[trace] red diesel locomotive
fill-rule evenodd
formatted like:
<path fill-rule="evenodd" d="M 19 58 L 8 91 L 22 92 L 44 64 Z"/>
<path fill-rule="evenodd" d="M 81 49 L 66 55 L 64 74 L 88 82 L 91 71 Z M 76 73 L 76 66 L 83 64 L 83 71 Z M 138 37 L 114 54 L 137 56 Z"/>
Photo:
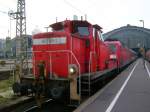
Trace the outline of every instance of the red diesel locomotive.
<path fill-rule="evenodd" d="M 45 78 L 53 81 L 49 81 L 48 85 L 50 86 L 49 90 L 52 97 L 58 97 L 61 91 L 61 95 L 69 86 L 70 93 L 69 91 L 70 99 L 76 100 L 80 100 L 81 98 L 81 90 L 82 92 L 81 83 L 81 76 L 86 76 L 90 74 L 88 73 L 93 73 L 107 69 L 109 62 L 109 53 L 110 49 L 104 44 L 101 38 L 101 32 L 102 34 L 101 28 L 100 26 L 91 24 L 86 21 L 79 21 L 73 20 L 75 21 L 65 20 L 67 21 L 60 22 L 50 25 L 52 29 L 52 32 L 43 33 L 39 34 L 33 36 L 33 74 L 35 75 L 36 79 L 38 79 L 40 74 L 38 68 L 39 70 L 38 64 L 42 61 L 45 67 L 44 74 L 45 74 Z M 79 79 L 78 83 L 78 87 L 77 84 L 77 78 Z M 61 88 L 63 88 L 62 92 Z"/>
<path fill-rule="evenodd" d="M 48 97 L 56 99 L 60 99 L 66 97 L 72 100 L 76 100 L 80 101 L 82 93 L 87 92 L 90 96 L 91 92 L 91 85 L 96 82 L 110 76 L 110 73 L 120 67 L 120 63 L 131 62 L 128 55 L 128 51 L 124 48 L 118 51 L 119 47 L 117 46 L 121 46 L 119 42 L 114 43 L 117 54 L 113 54 L 115 51 L 111 49 L 103 42 L 102 35 L 101 27 L 97 25 L 93 25 L 86 21 L 78 20 L 66 20 L 64 21 L 55 23 L 51 25 L 52 31 L 43 33 L 37 34 L 33 36 L 33 58 L 32 56 L 33 64 L 33 73 L 34 77 L 33 80 L 26 78 L 28 76 L 21 77 L 21 82 L 24 86 L 24 92 L 27 93 L 31 92 L 41 94 Z M 121 59 L 118 60 L 119 54 Z M 123 53 L 120 56 L 119 52 Z"/>

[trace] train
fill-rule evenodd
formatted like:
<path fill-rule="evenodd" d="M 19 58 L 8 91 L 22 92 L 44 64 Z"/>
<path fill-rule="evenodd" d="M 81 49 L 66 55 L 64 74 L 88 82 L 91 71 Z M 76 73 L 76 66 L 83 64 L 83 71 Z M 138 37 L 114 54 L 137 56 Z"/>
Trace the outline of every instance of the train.
<path fill-rule="evenodd" d="M 33 93 L 38 94 L 42 94 L 42 96 L 54 99 L 62 99 L 65 101 L 81 101 L 84 94 L 92 95 L 92 89 L 102 83 L 106 78 L 110 77 L 113 73 L 132 62 L 136 59 L 136 54 L 132 51 L 124 46 L 118 41 L 104 41 L 102 37 L 102 27 L 96 24 L 93 25 L 86 20 L 66 20 L 54 23 L 50 25 L 52 31 L 37 34 L 33 35 L 32 55 L 33 73 L 32 79 L 26 75 L 22 76 L 20 83 L 14 83 L 14 92 L 17 87 L 21 90 L 16 90 L 22 94 L 29 94 Z"/>
<path fill-rule="evenodd" d="M 130 49 L 126 46 L 120 41 L 116 39 L 107 39 L 105 40 L 106 46 L 107 44 L 110 48 L 112 52 L 110 55 L 110 59 L 115 59 L 117 61 L 117 65 L 118 71 L 119 71 L 125 67 L 133 61 L 131 60 L 135 60 L 137 57 L 137 53 L 134 51 Z"/>

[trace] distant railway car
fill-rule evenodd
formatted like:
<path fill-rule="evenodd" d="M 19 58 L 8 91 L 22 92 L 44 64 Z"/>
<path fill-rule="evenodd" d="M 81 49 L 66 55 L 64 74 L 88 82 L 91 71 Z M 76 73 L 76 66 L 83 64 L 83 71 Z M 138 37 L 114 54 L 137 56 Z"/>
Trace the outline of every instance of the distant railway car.
<path fill-rule="evenodd" d="M 75 100 L 80 101 L 82 97 L 81 97 L 83 92 L 90 94 L 91 92 L 91 84 L 94 84 L 99 81 L 106 79 L 109 75 L 107 74 L 117 69 L 117 62 L 116 58 L 119 58 L 118 62 L 120 66 L 131 61 L 128 53 L 128 49 L 122 47 L 121 43 L 117 42 L 113 42 L 113 45 L 110 41 L 110 47 L 104 43 L 101 37 L 101 27 L 97 25 L 93 25 L 86 21 L 78 20 L 66 20 L 64 21 L 55 23 L 51 25 L 52 31 L 50 32 L 40 33 L 33 36 L 33 55 L 32 59 L 33 63 L 33 80 L 27 78 L 27 76 L 21 77 L 21 81 L 20 85 L 24 85 L 24 91 L 21 91 L 27 93 L 31 92 L 55 99 L 59 99 L 69 97 L 70 100 Z M 97 83 L 94 87 L 98 86 Z"/>
<path fill-rule="evenodd" d="M 134 60 L 135 60 L 136 56 L 136 53 L 130 49 L 124 46 L 120 41 L 116 40 L 106 40 L 105 43 L 109 46 L 112 51 L 112 53 L 110 55 L 110 59 L 116 60 L 117 61 L 117 65 L 118 69 L 122 68 L 130 63 Z"/>

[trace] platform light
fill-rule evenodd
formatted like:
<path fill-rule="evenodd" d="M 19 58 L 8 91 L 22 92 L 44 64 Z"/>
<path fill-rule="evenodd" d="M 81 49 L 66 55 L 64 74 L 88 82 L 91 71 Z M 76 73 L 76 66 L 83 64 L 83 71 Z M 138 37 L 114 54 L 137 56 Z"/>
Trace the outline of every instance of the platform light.
<path fill-rule="evenodd" d="M 144 29 L 144 20 L 140 20 L 138 21 L 142 22 L 143 26 Z"/>

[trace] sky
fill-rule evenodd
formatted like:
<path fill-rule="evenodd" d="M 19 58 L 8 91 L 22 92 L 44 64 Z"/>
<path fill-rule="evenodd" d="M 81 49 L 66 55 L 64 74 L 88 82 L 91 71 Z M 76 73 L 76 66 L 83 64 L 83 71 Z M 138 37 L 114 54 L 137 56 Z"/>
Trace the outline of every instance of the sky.
<path fill-rule="evenodd" d="M 150 16 L 148 11 L 150 10 L 149 3 L 150 5 L 150 0 L 26 0 L 26 12 L 27 30 L 27 34 L 32 34 L 32 33 L 36 28 L 40 31 L 45 31 L 47 30 L 43 27 L 46 27 L 55 22 L 56 22 L 56 18 L 57 16 L 57 21 L 62 21 L 66 19 L 73 19 L 73 15 L 77 15 L 79 20 L 80 19 L 82 15 L 83 17 L 87 14 L 87 19 L 90 23 L 99 25 L 103 28 L 103 32 L 105 33 L 112 30 L 128 24 L 142 27 L 142 23 L 138 20 L 144 20 L 145 26 L 146 28 L 150 28 Z M 8 10 L 13 10 L 15 13 L 17 9 L 17 0 L 0 0 L 0 38 L 6 38 L 6 36 L 11 36 L 12 39 L 15 35 L 15 20 L 10 20 L 7 14 Z M 11 26 L 10 28 L 10 24 L 11 22 Z"/>

